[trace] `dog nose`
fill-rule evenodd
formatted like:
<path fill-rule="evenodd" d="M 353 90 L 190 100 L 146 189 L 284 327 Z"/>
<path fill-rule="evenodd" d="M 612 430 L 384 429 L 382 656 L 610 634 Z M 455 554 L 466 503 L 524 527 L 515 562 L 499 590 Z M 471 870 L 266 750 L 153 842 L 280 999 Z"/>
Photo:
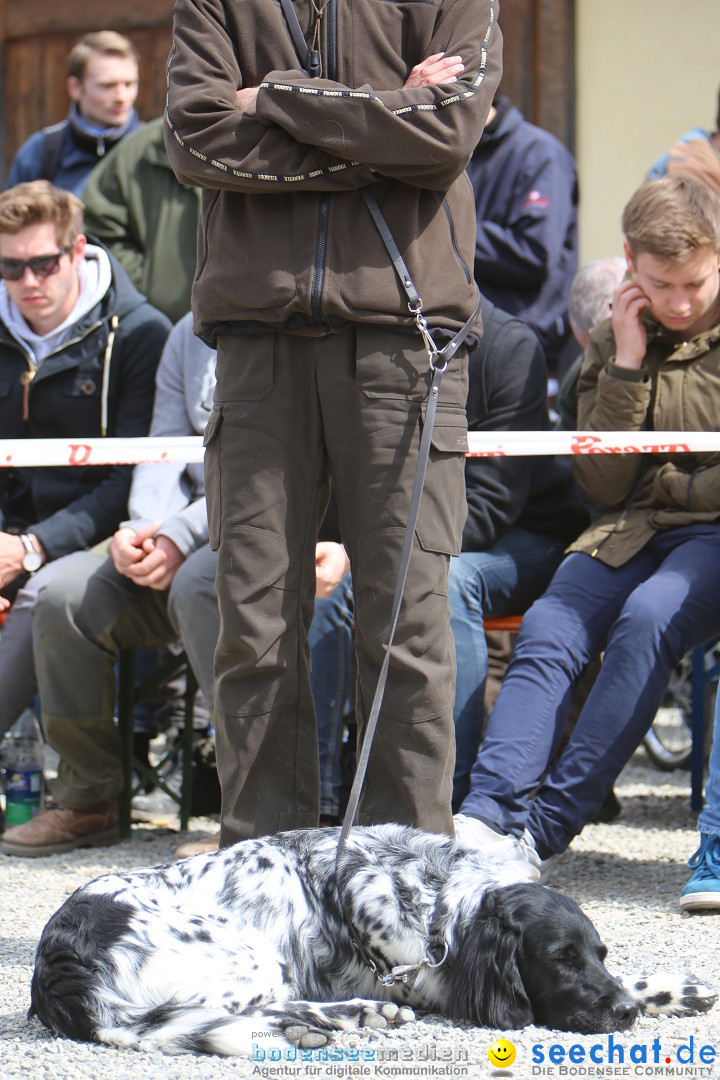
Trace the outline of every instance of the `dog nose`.
<path fill-rule="evenodd" d="M 613 1018 L 620 1028 L 628 1027 L 632 1024 L 639 1013 L 639 1006 L 634 1002 L 630 1000 L 612 1006 L 611 1013 Z"/>

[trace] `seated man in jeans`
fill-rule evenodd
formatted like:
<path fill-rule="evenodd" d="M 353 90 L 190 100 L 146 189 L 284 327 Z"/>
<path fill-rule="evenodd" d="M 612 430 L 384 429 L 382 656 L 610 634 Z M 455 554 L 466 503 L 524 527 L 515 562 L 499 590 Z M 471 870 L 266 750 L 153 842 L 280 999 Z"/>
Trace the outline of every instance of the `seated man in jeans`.
<path fill-rule="evenodd" d="M 578 423 L 580 430 L 644 432 L 657 449 L 653 453 L 579 454 L 572 463 L 583 492 L 603 513 L 571 546 L 548 588 L 525 615 L 513 657 L 488 724 L 485 740 L 471 772 L 471 788 L 455 820 L 459 842 L 515 863 L 528 881 L 546 880 L 556 860 L 590 820 L 651 725 L 666 689 L 670 673 L 686 652 L 720 634 L 720 456 L 715 452 L 678 453 L 663 432 L 712 430 L 720 408 L 720 199 L 708 187 L 688 178 L 670 177 L 642 185 L 624 208 L 623 221 L 628 276 L 613 294 L 612 315 L 592 332 L 578 383 Z M 573 688 L 584 668 L 602 652 L 602 667 L 567 743 L 558 754 Z"/>
<path fill-rule="evenodd" d="M 61 806 L 39 812 L 30 822 L 6 831 L 0 850 L 9 855 L 38 856 L 111 843 L 118 839 L 117 827 L 96 809 L 111 804 L 123 787 L 120 744 L 113 714 L 115 695 L 115 662 L 119 648 L 154 646 L 181 639 L 206 700 L 213 701 L 213 657 L 220 620 L 214 588 L 216 557 L 209 547 L 202 464 L 145 464 L 135 468 L 130 496 L 131 521 L 124 523 L 113 538 L 108 559 L 103 545 L 81 555 L 40 592 L 34 620 L 35 665 L 48 743 L 61 755 L 53 794 Z M 171 331 L 158 368 L 156 396 L 150 435 L 158 437 L 196 434 L 203 431 L 211 406 L 215 382 L 215 352 L 193 335 L 191 315 L 187 315 Z M 340 544 L 318 545 L 318 577 L 328 595 L 347 569 Z"/>

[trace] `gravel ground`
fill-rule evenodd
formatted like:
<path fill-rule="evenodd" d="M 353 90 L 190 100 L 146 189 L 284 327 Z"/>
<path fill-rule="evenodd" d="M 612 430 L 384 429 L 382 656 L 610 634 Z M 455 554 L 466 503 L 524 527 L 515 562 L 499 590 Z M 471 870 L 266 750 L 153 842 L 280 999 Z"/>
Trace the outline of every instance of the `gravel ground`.
<path fill-rule="evenodd" d="M 518 1055 L 510 1068 L 494 1069 L 487 1051 L 500 1032 L 454 1026 L 432 1018 L 406 1026 L 393 1033 L 345 1036 L 335 1043 L 331 1061 L 260 1062 L 180 1056 L 171 1058 L 53 1039 L 38 1023 L 25 1020 L 35 944 L 48 917 L 80 883 L 109 871 L 169 861 L 181 837 L 165 823 L 135 828 L 132 839 L 111 848 L 32 860 L 0 856 L 0 1078 L 95 1080 L 103 1078 L 202 1080 L 219 1077 L 334 1077 L 486 1077 L 635 1076 L 720 1078 L 720 1003 L 704 1016 L 687 1019 L 641 1019 L 631 1032 L 610 1036 L 581 1037 L 532 1027 L 509 1035 Z M 588 827 L 558 868 L 552 885 L 577 899 L 596 924 L 609 949 L 608 966 L 616 973 L 686 969 L 705 981 L 720 987 L 718 939 L 720 915 L 684 915 L 675 902 L 688 873 L 684 864 L 696 845 L 695 819 L 689 808 L 688 773 L 664 774 L 649 766 L 643 751 L 638 751 L 617 785 L 624 812 L 616 823 Z M 212 821 L 192 820 L 192 829 L 213 827 Z M 717 1064 L 708 1064 L 714 1054 L 707 1047 L 717 1049 Z"/>

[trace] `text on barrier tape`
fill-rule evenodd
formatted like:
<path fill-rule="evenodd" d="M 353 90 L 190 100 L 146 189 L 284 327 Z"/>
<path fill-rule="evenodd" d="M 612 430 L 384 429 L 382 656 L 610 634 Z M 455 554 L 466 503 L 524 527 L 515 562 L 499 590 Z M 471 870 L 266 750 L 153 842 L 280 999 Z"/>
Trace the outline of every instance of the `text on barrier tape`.
<path fill-rule="evenodd" d="M 567 431 L 506 431 L 500 432 L 469 432 L 468 437 L 468 456 L 476 457 L 605 454 L 677 454 L 695 452 L 720 452 L 720 432 L 635 432 L 615 431 L 593 432 Z M 198 463 L 203 460 L 204 450 L 202 437 L 198 436 L 127 438 L 103 438 L 71 441 L 54 439 L 0 440 L 0 467 L 76 466 L 150 463 Z"/>

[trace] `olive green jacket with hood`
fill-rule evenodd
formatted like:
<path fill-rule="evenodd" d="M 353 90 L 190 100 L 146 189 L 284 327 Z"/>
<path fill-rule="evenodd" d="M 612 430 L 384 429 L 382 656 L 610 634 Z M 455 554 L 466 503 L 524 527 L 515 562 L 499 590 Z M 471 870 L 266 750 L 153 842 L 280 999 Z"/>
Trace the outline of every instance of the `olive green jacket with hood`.
<path fill-rule="evenodd" d="M 646 431 L 654 433 L 647 442 L 663 447 L 662 431 L 716 431 L 720 414 L 720 324 L 680 344 L 647 312 L 642 316 L 648 333 L 648 349 L 640 371 L 623 370 L 614 363 L 615 343 L 610 319 L 592 332 L 578 383 L 578 429 L 585 431 Z M 664 453 L 582 454 L 573 458 L 574 475 L 589 500 L 608 510 L 567 549 L 592 554 L 610 566 L 621 566 L 642 549 L 657 531 L 720 519 L 720 453 L 673 453 L 670 445 Z"/>
<path fill-rule="evenodd" d="M 211 344 L 218 334 L 366 322 L 396 327 L 412 326 L 407 299 L 363 199 L 362 188 L 370 185 L 418 290 L 430 325 L 456 330 L 471 316 L 477 297 L 473 276 L 475 218 L 473 195 L 465 168 L 482 132 L 501 71 L 501 41 L 496 0 L 330 0 L 320 21 L 321 78 L 310 79 L 301 67 L 279 0 L 177 0 L 169 70 L 166 147 L 178 179 L 204 188 L 193 299 L 196 331 Z M 402 88 L 414 64 L 439 51 L 463 57 L 465 71 L 454 84 L 406 90 Z M 241 115 L 236 108 L 236 89 L 259 86 L 256 118 Z M 295 10 L 309 41 L 314 10 L 310 0 L 295 0 Z"/>

